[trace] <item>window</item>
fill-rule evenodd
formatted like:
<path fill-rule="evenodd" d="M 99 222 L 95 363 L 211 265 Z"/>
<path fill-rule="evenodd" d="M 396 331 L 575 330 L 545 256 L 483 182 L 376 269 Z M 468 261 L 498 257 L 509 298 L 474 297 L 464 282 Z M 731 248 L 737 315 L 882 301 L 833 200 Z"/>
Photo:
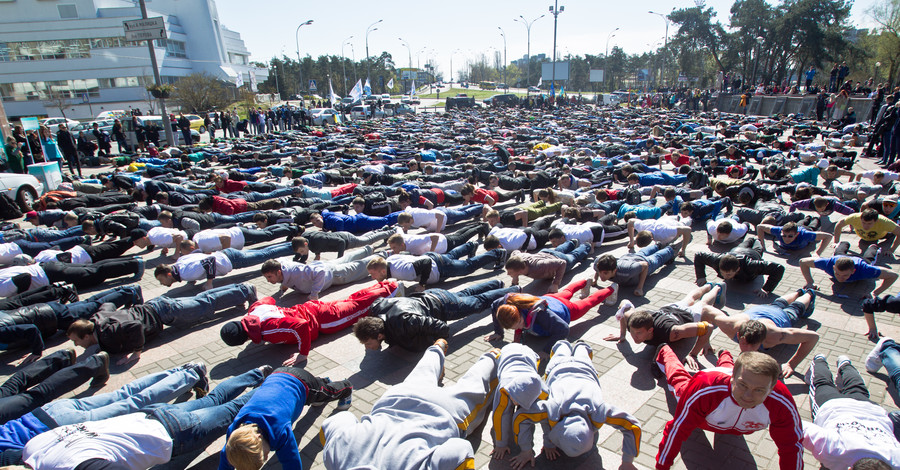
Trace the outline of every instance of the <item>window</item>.
<path fill-rule="evenodd" d="M 233 64 L 248 65 L 249 61 L 248 60 L 248 56 L 240 54 L 229 53 L 229 62 Z"/>
<path fill-rule="evenodd" d="M 137 42 L 126 41 L 122 35 L 117 37 L 36 41 L 0 43 L 0 62 L 46 60 L 87 58 L 91 57 L 91 50 L 98 49 L 137 47 L 144 44 Z"/>
<path fill-rule="evenodd" d="M 48 100 L 57 97 L 61 97 L 69 99 L 79 99 L 86 94 L 90 97 L 99 97 L 101 89 L 128 87 L 145 87 L 153 82 L 152 77 L 143 76 L 139 77 L 124 77 L 97 79 L 69 80 L 19 83 L 8 83 L 0 84 L 0 93 L 5 101 Z"/>
<path fill-rule="evenodd" d="M 59 13 L 61 19 L 77 19 L 78 17 L 76 8 L 76 4 L 66 4 L 64 5 L 58 5 L 58 9 Z"/>
<path fill-rule="evenodd" d="M 166 57 L 186 58 L 186 47 L 185 42 L 169 39 L 163 40 L 159 39 L 161 40 L 156 40 L 156 47 L 166 47 Z"/>

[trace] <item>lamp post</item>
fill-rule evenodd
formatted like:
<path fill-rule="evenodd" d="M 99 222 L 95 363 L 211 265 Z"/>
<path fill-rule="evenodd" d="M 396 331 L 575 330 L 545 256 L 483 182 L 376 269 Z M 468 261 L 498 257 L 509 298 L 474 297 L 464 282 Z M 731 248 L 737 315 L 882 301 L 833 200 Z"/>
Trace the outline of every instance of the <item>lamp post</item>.
<path fill-rule="evenodd" d="M 409 63 L 409 73 L 410 81 L 412 78 L 412 66 L 411 53 L 411 49 L 407 41 L 406 41 L 402 38 L 398 38 L 402 44 L 406 47 L 408 51 Z"/>
<path fill-rule="evenodd" d="M 611 38 L 615 36 L 615 32 L 616 32 L 621 28 L 617 27 L 616 29 L 611 32 L 608 36 L 606 43 L 606 51 L 604 57 L 608 57 L 609 46 L 609 42 Z"/>
<path fill-rule="evenodd" d="M 554 0 L 554 5 L 549 7 L 549 11 L 554 17 L 553 45 L 552 64 L 552 73 L 551 86 L 555 87 L 556 67 L 556 57 L 557 27 L 558 15 L 564 11 L 564 6 L 560 7 L 558 5 L 558 0 Z M 551 95 L 551 104 L 553 99 Z"/>
<path fill-rule="evenodd" d="M 355 36 L 351 36 L 344 40 L 342 44 L 341 51 L 342 62 L 343 80 L 343 95 L 347 97 L 347 84 L 346 75 L 345 62 L 346 60 L 344 54 L 344 46 Z"/>
<path fill-rule="evenodd" d="M 302 65 L 299 46 L 299 35 L 300 29 L 304 26 L 312 24 L 314 20 L 308 20 L 308 21 L 301 23 L 297 28 L 295 35 L 297 52 L 298 60 L 299 88 L 298 93 L 302 96 L 303 83 L 302 74 Z"/>
<path fill-rule="evenodd" d="M 370 33 L 378 29 L 378 28 L 374 26 L 380 23 L 384 20 L 382 18 L 369 26 L 366 31 L 365 42 L 366 51 L 367 71 L 367 80 L 370 79 L 371 67 L 371 62 L 369 58 L 368 38 Z"/>
<path fill-rule="evenodd" d="M 507 91 L 509 86 L 507 78 L 507 49 L 506 38 L 505 33 L 502 27 L 498 26 L 502 36 L 504 44 L 504 51 L 503 62 L 504 60 L 503 75 L 504 83 L 507 87 Z"/>
<path fill-rule="evenodd" d="M 666 83 L 667 61 L 667 48 L 668 34 L 669 20 L 667 16 L 663 14 L 652 11 L 648 11 L 648 13 L 653 14 L 659 16 L 664 20 L 666 29 L 665 30 L 665 39 L 663 55 L 662 74 L 662 81 L 664 85 Z"/>
<path fill-rule="evenodd" d="M 519 18 L 515 18 L 514 20 L 522 23 L 526 27 L 527 37 L 527 44 L 526 63 L 527 67 L 526 80 L 526 87 L 530 87 L 530 30 L 533 23 L 547 15 L 541 15 L 530 22 L 524 18 L 524 16 L 520 15 Z M 526 93 L 528 94 L 528 90 Z"/>
<path fill-rule="evenodd" d="M 757 50 L 754 67 L 752 78 L 751 87 L 757 85 L 757 75 L 759 59 L 761 54 L 761 49 L 764 39 L 762 36 L 758 36 L 754 39 L 756 40 Z"/>

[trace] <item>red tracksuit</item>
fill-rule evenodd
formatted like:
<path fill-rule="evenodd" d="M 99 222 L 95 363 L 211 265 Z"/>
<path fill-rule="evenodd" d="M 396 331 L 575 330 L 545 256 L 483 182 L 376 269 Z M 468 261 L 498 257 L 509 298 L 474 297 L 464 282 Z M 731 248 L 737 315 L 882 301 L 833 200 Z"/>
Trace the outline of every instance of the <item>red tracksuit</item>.
<path fill-rule="evenodd" d="M 212 211 L 218 213 L 225 215 L 233 215 L 239 213 L 246 212 L 249 206 L 246 200 L 242 199 L 228 199 L 217 196 L 213 196 Z"/>
<path fill-rule="evenodd" d="M 251 306 L 248 312 L 241 320 L 241 324 L 251 341 L 258 344 L 264 341 L 283 344 L 297 344 L 301 355 L 307 356 L 312 342 L 318 337 L 319 333 L 331 334 L 351 326 L 359 319 L 366 315 L 373 302 L 379 298 L 392 296 L 398 285 L 392 281 L 385 281 L 351 294 L 349 299 L 334 301 L 311 300 L 292 307 L 277 307 L 272 297 L 263 297 Z"/>

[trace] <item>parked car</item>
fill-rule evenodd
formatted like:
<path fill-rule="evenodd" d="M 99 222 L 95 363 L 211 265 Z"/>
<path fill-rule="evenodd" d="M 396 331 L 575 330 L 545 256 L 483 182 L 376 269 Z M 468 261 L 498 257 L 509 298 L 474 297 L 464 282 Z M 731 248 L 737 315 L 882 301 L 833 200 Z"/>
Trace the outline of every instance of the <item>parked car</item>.
<path fill-rule="evenodd" d="M 66 124 L 69 129 L 80 124 L 80 121 L 74 120 L 69 119 L 61 117 L 53 117 L 40 120 L 40 125 L 49 127 L 55 132 L 59 124 Z"/>
<path fill-rule="evenodd" d="M 357 105 L 361 104 L 361 100 L 355 100 L 350 97 L 345 97 L 334 107 L 338 110 L 348 110 Z"/>
<path fill-rule="evenodd" d="M 364 98 L 363 101 L 364 104 L 369 105 L 375 103 L 377 103 L 379 99 L 379 96 L 375 95 L 369 95 Z"/>
<path fill-rule="evenodd" d="M 201 134 L 206 132 L 206 128 L 204 124 L 204 120 L 201 116 L 193 114 L 185 114 L 185 118 L 186 116 L 190 122 L 191 128 L 193 130 L 197 130 Z"/>
<path fill-rule="evenodd" d="M 159 129 L 160 139 L 161 143 L 165 141 L 165 132 L 163 124 L 162 117 L 158 115 L 137 116 L 138 123 L 146 128 L 152 121 Z M 123 130 L 126 136 L 127 141 L 130 145 L 134 146 L 137 142 L 131 119 L 121 120 L 123 126 Z M 174 138 L 177 145 L 184 145 L 183 133 L 179 130 L 173 129 Z M 191 129 L 191 134 L 193 143 L 200 143 L 200 134 L 197 130 Z M 175 122 L 171 124 L 177 125 Z"/>
<path fill-rule="evenodd" d="M 354 120 L 363 120 L 371 118 L 370 108 L 367 106 L 356 106 L 351 109 L 350 117 Z"/>
<path fill-rule="evenodd" d="M 396 104 L 394 110 L 394 114 L 400 116 L 398 115 L 411 114 L 416 114 L 416 110 L 410 106 L 406 104 Z"/>
<path fill-rule="evenodd" d="M 101 132 L 105 132 L 110 135 L 112 134 L 112 129 L 114 124 L 114 120 L 110 119 L 108 120 L 98 120 L 85 122 L 71 128 L 70 131 L 77 137 L 78 133 L 82 131 L 84 132 L 87 139 L 92 140 L 96 140 L 92 131 L 94 122 L 98 124 L 98 128 Z"/>
<path fill-rule="evenodd" d="M 0 192 L 2 192 L 18 203 L 21 209 L 25 212 L 32 210 L 32 205 L 39 195 L 43 194 L 45 190 L 43 184 L 35 177 L 29 174 L 0 173 Z"/>
<path fill-rule="evenodd" d="M 312 114 L 312 121 L 313 125 L 320 126 L 326 122 L 330 124 L 335 124 L 339 122 L 340 118 L 340 113 L 333 108 L 314 108 L 308 111 Z"/>
<path fill-rule="evenodd" d="M 501 89 L 508 90 L 509 88 L 509 86 L 507 84 L 503 83 L 499 83 L 496 87 L 497 89 Z"/>
<path fill-rule="evenodd" d="M 540 93 L 541 91 L 541 89 L 536 86 L 531 86 L 527 88 L 529 92 L 533 92 Z"/>
<path fill-rule="evenodd" d="M 466 98 L 468 97 L 466 93 L 458 93 L 456 96 L 456 98 Z"/>
<path fill-rule="evenodd" d="M 477 108 L 481 106 L 475 102 L 475 98 L 463 97 L 456 97 L 454 98 L 447 98 L 445 105 L 445 110 L 450 110 L 456 108 Z"/>
<path fill-rule="evenodd" d="M 401 99 L 401 103 L 411 105 L 417 105 L 421 104 L 421 102 L 418 97 L 414 96 L 405 96 Z"/>
<path fill-rule="evenodd" d="M 110 110 L 108 111 L 104 111 L 98 114 L 96 118 L 98 120 L 113 120 L 118 118 L 120 119 L 126 116 L 128 114 L 123 110 Z"/>
<path fill-rule="evenodd" d="M 389 100 L 391 99 L 391 95 L 389 94 L 383 94 L 379 97 L 383 100 Z"/>
<path fill-rule="evenodd" d="M 519 100 L 518 96 L 511 94 L 499 94 L 490 97 L 483 100 L 484 105 L 488 106 L 514 105 L 517 104 Z"/>

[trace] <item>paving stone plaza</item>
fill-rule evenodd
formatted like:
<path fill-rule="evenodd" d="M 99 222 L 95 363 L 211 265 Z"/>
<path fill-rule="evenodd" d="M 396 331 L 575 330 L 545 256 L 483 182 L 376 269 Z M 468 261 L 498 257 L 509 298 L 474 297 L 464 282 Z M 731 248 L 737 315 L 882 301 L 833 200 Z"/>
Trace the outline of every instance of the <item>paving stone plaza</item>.
<path fill-rule="evenodd" d="M 571 325 L 569 341 L 584 340 L 593 347 L 593 363 L 599 373 L 606 401 L 626 410 L 640 420 L 642 432 L 638 467 L 653 468 L 663 429 L 675 409 L 675 401 L 651 369 L 653 347 L 604 341 L 604 337 L 619 330 L 614 307 L 601 305 Z M 241 347 L 229 347 L 218 337 L 221 324 L 245 314 L 245 306 L 238 306 L 191 330 L 169 328 L 149 342 L 139 362 L 123 366 L 111 365 L 113 376 L 102 389 L 88 391 L 85 385 L 68 396 L 80 397 L 112 390 L 140 376 L 193 361 L 205 361 L 213 384 L 262 364 L 278 365 L 296 351 L 295 346 L 247 343 Z M 815 349 L 786 382 L 805 420 L 811 420 L 807 389 L 802 377 L 815 353 L 825 354 L 832 366 L 840 353 L 850 357 L 868 384 L 872 401 L 896 411 L 897 391 L 888 389 L 886 375 L 865 373 L 863 359 L 873 345 L 866 337 L 860 298 L 876 286 L 871 280 L 835 287 L 820 270 L 812 273 L 821 290 L 815 311 L 803 327 L 818 331 L 822 335 Z M 421 355 L 409 353 L 395 347 L 377 351 L 366 351 L 349 329 L 333 335 L 322 335 L 315 341 L 305 368 L 316 375 L 336 379 L 349 378 L 355 387 L 351 411 L 359 417 L 366 413 L 387 389 L 403 380 Z M 778 469 L 777 449 L 766 430 L 744 437 L 714 434 L 697 430 L 685 444 L 673 468 L 686 469 Z M 636 297 L 629 288 L 620 289 L 619 300 L 630 299 L 637 307 L 659 307 L 679 300 L 696 285 L 692 261 L 695 252 L 707 250 L 704 229 L 695 223 L 694 236 L 685 256 L 648 278 L 644 297 Z M 506 342 L 486 343 L 482 337 L 491 333 L 490 314 L 487 310 L 452 323 L 444 384 L 454 383 L 485 351 Z M 777 296 L 805 286 L 797 262 L 811 251 L 780 256 L 769 250 L 764 258 L 784 265 L 787 272 L 772 296 L 762 300 L 751 292 L 763 284 L 762 278 L 752 285 L 729 284 L 725 312 L 738 313 L 751 304 L 771 302 Z M 552 462 L 539 455 L 535 469 L 581 469 L 618 468 L 623 436 L 608 426 L 601 429 L 598 450 L 574 459 L 562 457 Z M 318 432 L 322 421 L 336 412 L 334 402 L 322 407 L 307 407 L 294 429 L 305 468 L 324 469 Z M 185 296 L 198 294 L 201 284 L 166 289 L 152 276 L 153 268 L 165 260 L 158 251 L 148 253 L 133 247 L 128 253 L 143 256 L 147 270 L 140 282 L 146 300 L 160 295 Z M 177 458 L 162 468 L 216 469 L 224 435 L 202 451 Z M 491 460 L 490 422 L 471 439 L 476 452 L 476 468 L 509 469 L 509 460 Z M 260 297 L 274 294 L 279 286 L 265 282 L 257 266 L 236 271 L 214 282 L 216 286 L 237 282 L 249 282 L 256 286 Z M 594 278 L 590 262 L 602 253 L 626 254 L 627 238 L 606 243 L 565 277 L 563 284 L 575 279 Z M 503 270 L 481 269 L 473 275 L 434 286 L 449 289 L 461 288 L 483 280 L 499 279 L 508 285 L 510 278 Z M 900 319 L 894 314 L 876 313 L 880 333 L 900 339 Z M 323 300 L 341 299 L 373 281 L 336 287 L 323 293 Z M 6 379 L 22 355 L 18 351 L 3 353 L 0 378 Z M 738 345 L 716 330 L 710 339 L 714 348 L 739 352 Z M 523 280 L 523 292 L 540 295 L 546 292 L 550 281 Z M 781 346 L 765 351 L 784 363 L 796 348 Z M 305 301 L 307 296 L 291 292 L 278 299 L 278 305 L 288 306 Z M 71 346 L 60 333 L 47 341 L 48 351 Z M 873 159 L 860 158 L 854 171 L 876 169 Z M 674 349 L 683 358 L 695 340 L 689 339 L 676 344 Z M 897 270 L 898 264 L 892 256 L 881 257 L 878 264 Z M 835 212 L 820 230 L 828 232 L 841 216 Z M 818 468 L 818 462 L 807 452 L 804 459 L 809 468 Z M 856 235 L 847 233 L 842 237 L 856 250 Z M 716 358 L 709 356 L 700 359 L 703 365 L 710 368 Z M 282 468 L 274 458 L 263 468 Z M 98 291 L 121 283 L 117 280 L 92 290 Z M 335 253 L 324 253 L 323 259 L 335 258 Z M 497 207 L 512 207 L 512 200 Z M 93 291 L 79 292 L 84 299 Z M 897 293 L 896 285 L 885 294 Z M 378 241 L 376 250 L 387 246 Z M 727 251 L 715 245 L 713 251 Z M 504 341 L 512 340 L 509 331 Z"/>

